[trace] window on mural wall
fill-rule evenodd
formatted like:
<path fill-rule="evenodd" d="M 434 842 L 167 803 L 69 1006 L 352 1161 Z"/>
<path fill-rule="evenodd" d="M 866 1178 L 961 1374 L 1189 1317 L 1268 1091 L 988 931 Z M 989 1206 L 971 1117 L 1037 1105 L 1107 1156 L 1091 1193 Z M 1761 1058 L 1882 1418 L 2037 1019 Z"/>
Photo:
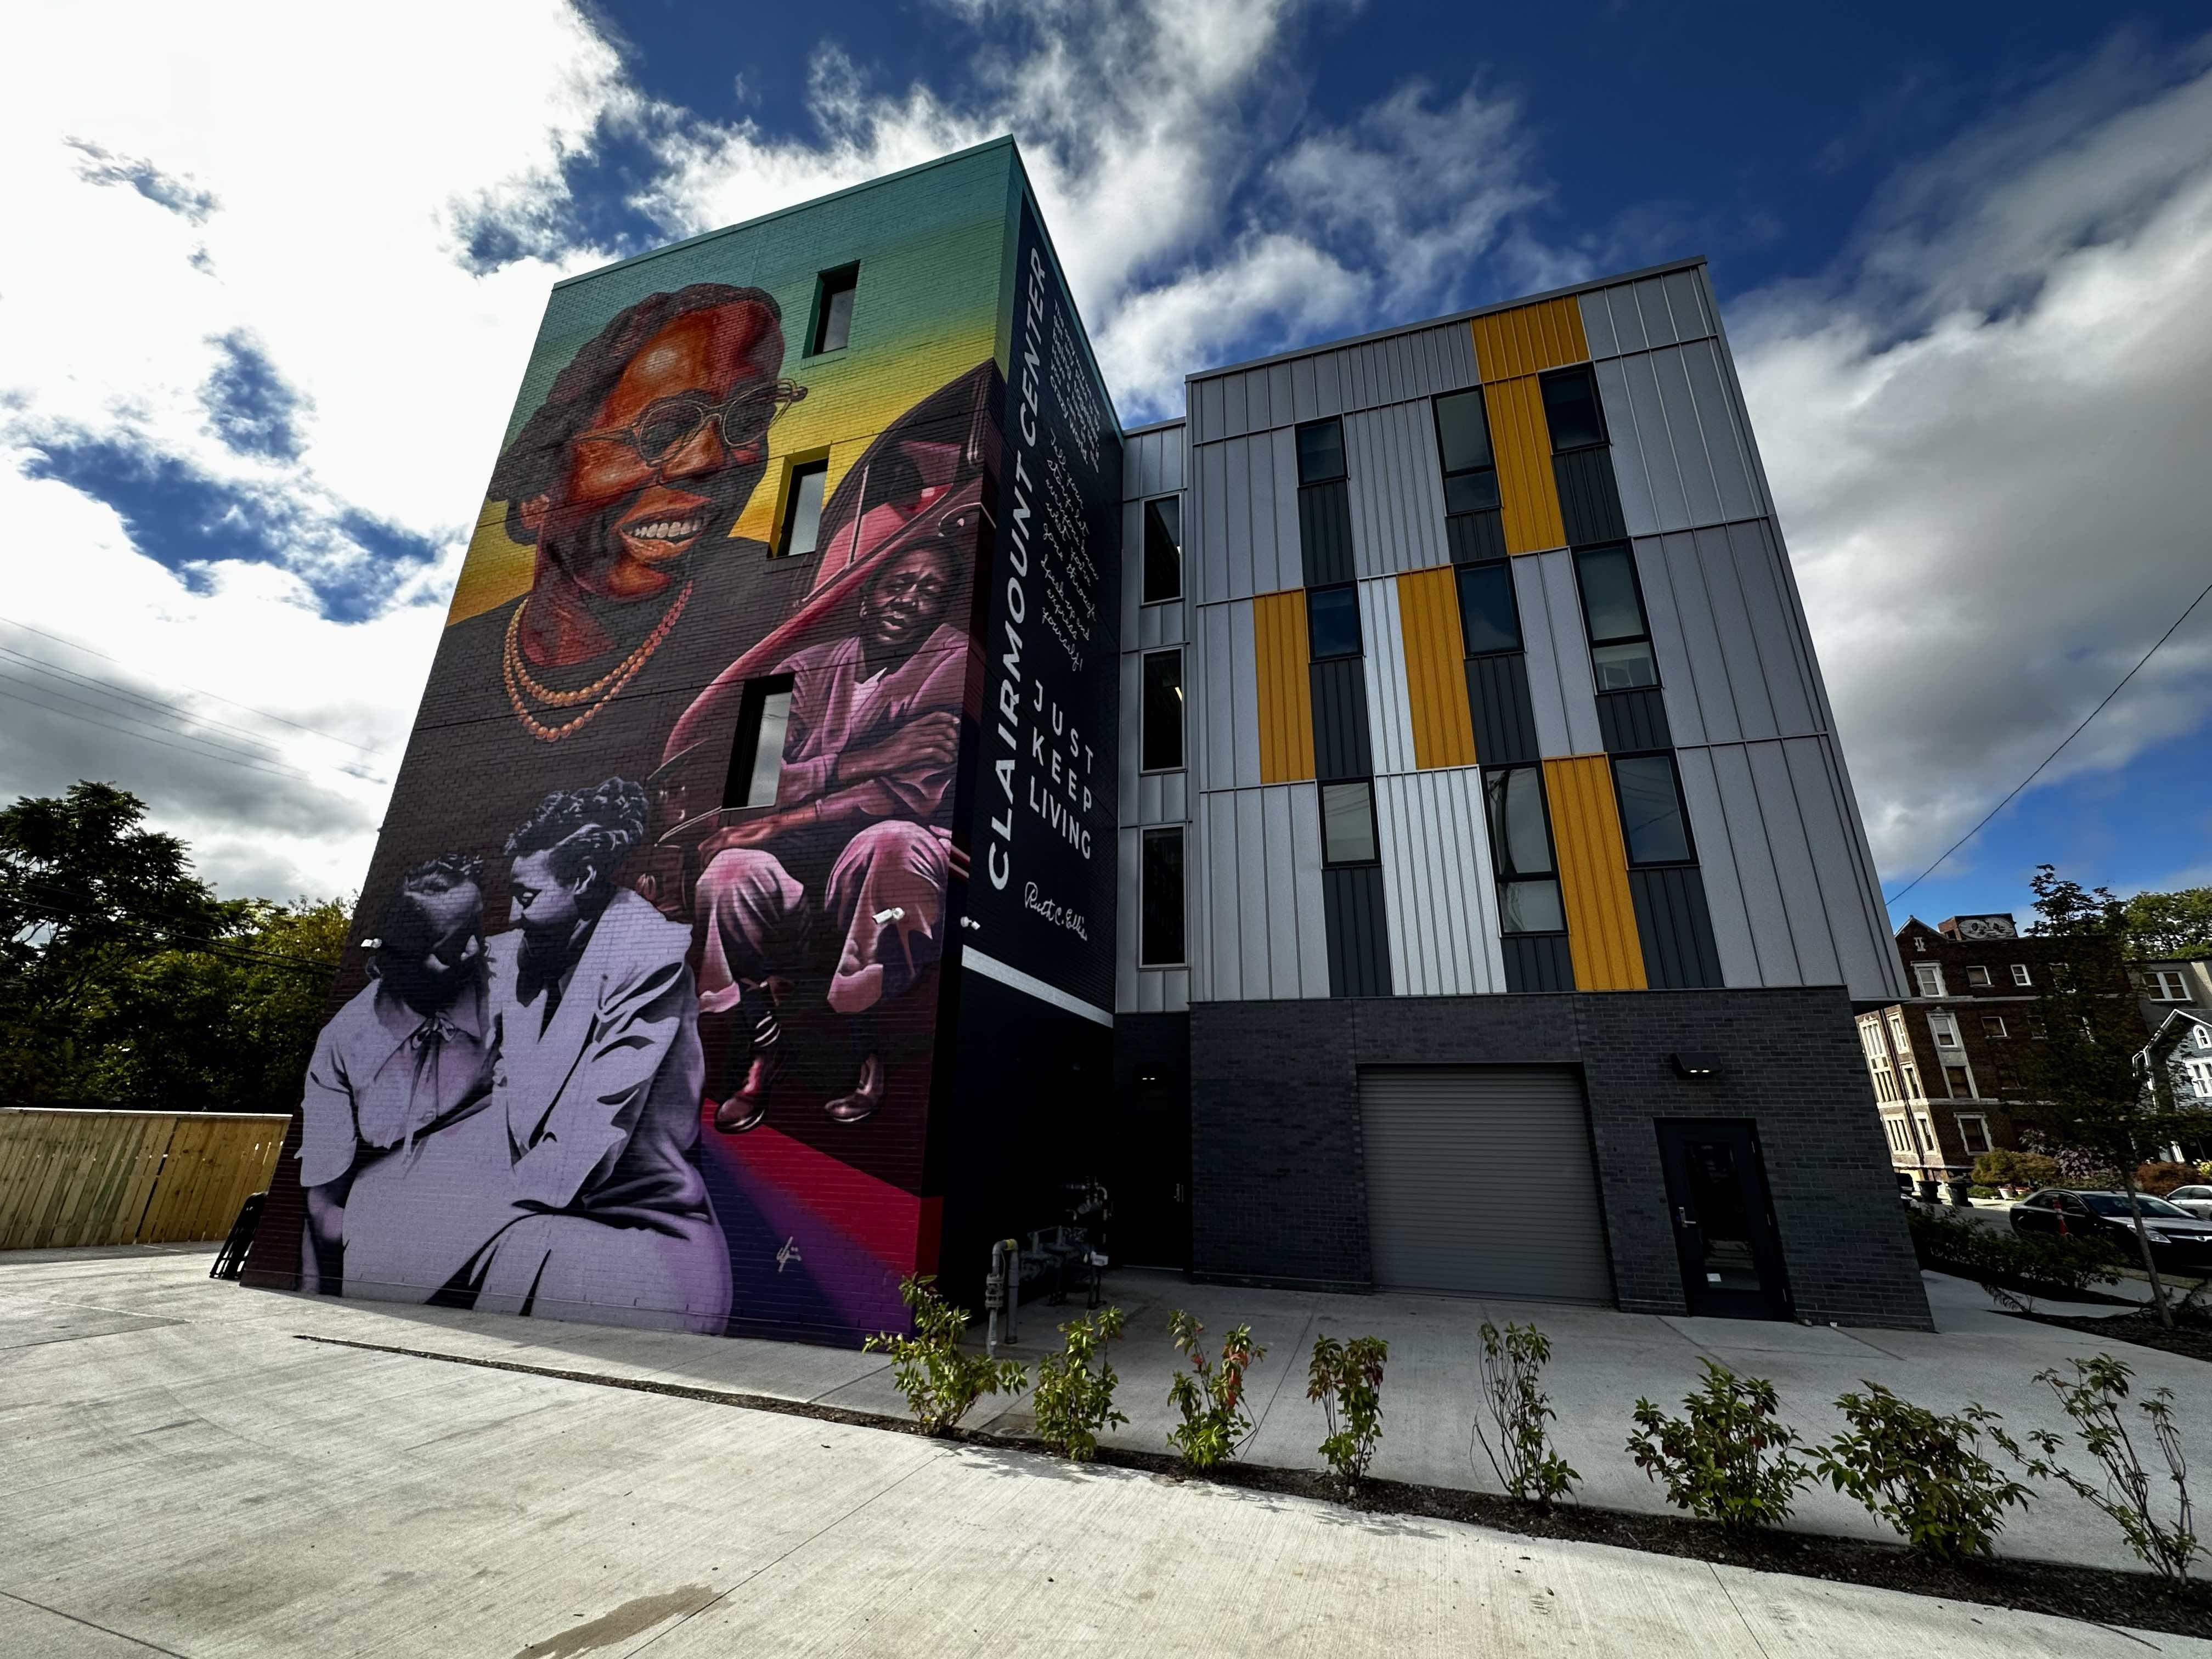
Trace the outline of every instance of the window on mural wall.
<path fill-rule="evenodd" d="M 741 699 L 723 804 L 726 808 L 768 807 L 776 804 L 793 691 L 793 677 L 782 674 L 747 682 Z"/>
<path fill-rule="evenodd" d="M 1586 367 L 1566 369 L 1543 376 L 1540 385 L 1547 425 L 1554 453 L 1606 444 L 1607 434 L 1591 373 Z"/>
<path fill-rule="evenodd" d="M 795 464 L 791 470 L 786 501 L 784 524 L 779 543 L 781 556 L 793 557 L 809 556 L 817 550 L 826 482 L 826 459 Z"/>
<path fill-rule="evenodd" d="M 1497 509 L 1501 503 L 1486 410 L 1480 389 L 1437 398 L 1434 409 L 1448 514 Z"/>
<path fill-rule="evenodd" d="M 817 279 L 815 330 L 809 355 L 817 355 L 843 349 L 848 343 L 854 302 L 856 297 L 859 266 L 855 264 L 823 272 Z"/>
<path fill-rule="evenodd" d="M 1645 614 L 1630 549 L 1624 544 L 1582 550 L 1574 556 L 1583 610 L 1595 689 L 1601 692 L 1656 686 L 1659 682 Z"/>
<path fill-rule="evenodd" d="M 1150 967 L 1181 966 L 1186 962 L 1185 927 L 1184 831 L 1179 827 L 1146 830 L 1143 833 L 1140 878 L 1140 920 L 1139 965 Z"/>
<path fill-rule="evenodd" d="M 1170 495 L 1145 503 L 1141 603 L 1151 604 L 1176 599 L 1182 596 L 1182 562 L 1179 498 Z"/>
<path fill-rule="evenodd" d="M 1498 884 L 1502 931 L 1510 933 L 1559 933 L 1565 928 L 1540 768 L 1528 766 L 1496 769 L 1485 775 L 1486 801 Z"/>
<path fill-rule="evenodd" d="M 1304 424 L 1296 429 L 1299 484 L 1308 485 L 1342 479 L 1346 472 L 1340 421 L 1334 418 Z"/>
<path fill-rule="evenodd" d="M 1141 735 L 1142 769 L 1148 771 L 1172 770 L 1184 766 L 1184 697 L 1182 676 L 1182 651 L 1178 649 L 1146 653 L 1141 659 Z"/>

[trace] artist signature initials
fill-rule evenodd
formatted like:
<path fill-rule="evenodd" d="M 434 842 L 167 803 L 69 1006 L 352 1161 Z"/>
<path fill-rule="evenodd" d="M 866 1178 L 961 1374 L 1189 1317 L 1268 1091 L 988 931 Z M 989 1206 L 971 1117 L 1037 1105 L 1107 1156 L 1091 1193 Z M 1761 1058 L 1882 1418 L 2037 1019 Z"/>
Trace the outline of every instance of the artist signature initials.
<path fill-rule="evenodd" d="M 1025 883 L 1024 896 L 1024 908 L 1054 925 L 1064 928 L 1088 941 L 1087 919 L 1080 913 L 1058 902 L 1041 897 L 1036 882 Z"/>

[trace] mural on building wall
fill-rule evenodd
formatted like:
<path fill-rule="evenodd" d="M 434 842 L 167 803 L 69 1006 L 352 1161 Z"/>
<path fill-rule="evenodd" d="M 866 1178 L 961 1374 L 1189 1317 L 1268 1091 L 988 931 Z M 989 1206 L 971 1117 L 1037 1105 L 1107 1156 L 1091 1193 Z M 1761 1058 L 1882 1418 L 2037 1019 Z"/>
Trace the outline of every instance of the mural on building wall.
<path fill-rule="evenodd" d="M 921 1172 L 940 963 L 966 862 L 954 829 L 955 773 L 981 695 L 975 580 L 1000 465 L 1000 313 L 1008 152 L 914 189 L 831 203 L 556 289 L 459 583 L 365 889 L 356 937 L 251 1268 L 329 1291 L 695 1329 L 868 1330 L 902 1322 L 896 1283 L 934 1249 Z M 806 356 L 818 273 L 860 260 L 849 348 Z"/>

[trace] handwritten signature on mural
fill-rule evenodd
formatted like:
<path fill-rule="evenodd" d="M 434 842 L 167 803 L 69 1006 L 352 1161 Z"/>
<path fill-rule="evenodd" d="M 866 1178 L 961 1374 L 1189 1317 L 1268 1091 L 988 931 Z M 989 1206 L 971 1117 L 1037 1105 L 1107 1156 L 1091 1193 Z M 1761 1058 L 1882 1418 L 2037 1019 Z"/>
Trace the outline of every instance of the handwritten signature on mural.
<path fill-rule="evenodd" d="M 1087 919 L 1079 912 L 1058 902 L 1041 896 L 1037 883 L 1031 881 L 1025 884 L 1024 900 L 1025 908 L 1040 915 L 1048 922 L 1065 928 L 1082 939 L 1088 940 Z"/>
<path fill-rule="evenodd" d="M 786 1243 L 775 1254 L 778 1273 L 781 1273 L 790 1262 L 804 1260 L 796 1245 L 795 1236 L 787 1237 Z"/>

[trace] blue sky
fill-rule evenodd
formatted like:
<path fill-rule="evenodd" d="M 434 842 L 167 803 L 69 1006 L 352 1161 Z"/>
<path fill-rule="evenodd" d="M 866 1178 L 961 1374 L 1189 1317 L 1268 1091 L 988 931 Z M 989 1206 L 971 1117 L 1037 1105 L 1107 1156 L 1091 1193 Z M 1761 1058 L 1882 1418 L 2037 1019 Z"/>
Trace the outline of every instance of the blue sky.
<path fill-rule="evenodd" d="M 1021 140 L 1125 420 L 1174 413 L 1182 371 L 1697 252 L 1710 257 L 1886 886 L 1899 888 L 2033 766 L 2125 672 L 2204 580 L 2212 363 L 2212 68 L 2201 6 L 1447 7 L 1231 0 L 1204 9 L 989 0 L 825 9 L 487 0 L 374 18 L 291 7 L 216 32 L 155 8 L 99 47 L 112 72 L 30 88 L 0 115 L 0 161 L 45 237 L 0 247 L 0 505 L 33 549 L 1 613 L 0 791 L 53 790 L 88 774 L 140 787 L 228 891 L 343 891 L 358 879 L 531 331 L 559 276 L 1012 130 Z M 2020 907 L 2038 860 L 2121 888 L 2212 879 L 2212 603 L 2037 785 L 1898 908 L 1927 915 Z M 62 5 L 32 11 L 25 48 L 70 62 L 97 21 Z"/>

